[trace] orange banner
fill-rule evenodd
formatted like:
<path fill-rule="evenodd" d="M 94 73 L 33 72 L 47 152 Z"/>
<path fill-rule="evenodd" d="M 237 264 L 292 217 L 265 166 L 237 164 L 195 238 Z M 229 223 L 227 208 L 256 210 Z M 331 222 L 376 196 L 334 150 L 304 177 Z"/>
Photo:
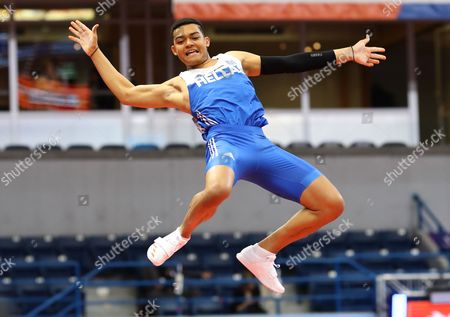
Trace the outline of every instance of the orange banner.
<path fill-rule="evenodd" d="M 286 21 L 290 20 L 303 21 L 376 21 L 403 20 L 415 20 L 434 19 L 448 21 L 450 17 L 450 0 L 427 1 L 421 0 L 345 0 L 341 1 L 301 0 L 172 0 L 173 14 L 175 18 L 191 17 L 206 21 Z"/>
<path fill-rule="evenodd" d="M 251 2 L 245 1 L 237 2 L 228 0 L 214 1 L 208 2 L 192 0 L 174 0 L 173 12 L 176 19 L 186 17 L 196 18 L 205 21 L 234 21 L 238 20 L 243 21 L 271 21 L 278 20 L 285 21 L 289 20 L 304 21 L 332 20 L 337 21 L 343 20 L 347 21 L 351 20 L 355 21 L 368 20 L 392 20 L 396 19 L 402 7 L 393 5 L 388 7 L 382 2 L 369 2 L 331 3 L 309 2 L 305 3 L 301 1 L 285 2 L 279 3 L 275 1 L 271 2 Z M 389 13 L 385 11 L 389 9 Z"/>
<path fill-rule="evenodd" d="M 19 75 L 19 104 L 22 109 L 41 110 L 86 110 L 90 108 L 91 89 L 86 84 L 78 85 L 69 85 L 55 80 L 39 79 L 35 80 L 25 75 Z"/>
<path fill-rule="evenodd" d="M 450 304 L 434 304 L 428 301 L 408 301 L 408 310 L 407 317 L 445 317 L 450 316 Z"/>

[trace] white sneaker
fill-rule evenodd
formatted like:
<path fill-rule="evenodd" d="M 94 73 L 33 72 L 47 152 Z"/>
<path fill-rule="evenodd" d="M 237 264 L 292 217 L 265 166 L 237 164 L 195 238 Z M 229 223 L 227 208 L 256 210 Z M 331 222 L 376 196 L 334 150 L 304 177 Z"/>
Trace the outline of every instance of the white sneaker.
<path fill-rule="evenodd" d="M 147 252 L 147 256 L 150 261 L 156 266 L 160 266 L 176 252 L 184 246 L 188 242 L 190 238 L 186 238 L 182 237 L 178 227 L 176 230 L 162 238 L 159 237 L 153 241 L 155 242 L 148 248 Z"/>
<path fill-rule="evenodd" d="M 279 267 L 274 262 L 276 258 L 276 255 L 269 252 L 269 251 L 262 249 L 258 244 L 254 244 L 245 248 L 240 252 L 236 255 L 237 259 L 265 286 L 272 291 L 280 294 L 284 293 L 285 289 L 280 282 L 277 277 L 278 275 L 275 267 Z"/>

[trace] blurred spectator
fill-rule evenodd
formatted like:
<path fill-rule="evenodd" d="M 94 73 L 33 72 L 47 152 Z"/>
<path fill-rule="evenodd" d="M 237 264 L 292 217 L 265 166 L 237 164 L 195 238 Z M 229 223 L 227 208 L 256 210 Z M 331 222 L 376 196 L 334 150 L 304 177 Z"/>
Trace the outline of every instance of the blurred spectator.
<path fill-rule="evenodd" d="M 152 301 L 162 297 L 166 297 L 173 296 L 173 287 L 159 283 L 158 285 L 152 286 L 145 285 L 137 287 L 137 298 L 141 301 L 137 306 L 137 312 L 147 312 L 146 307 L 148 305 L 148 301 Z M 145 267 L 142 271 L 141 269 L 139 276 L 141 280 L 157 280 L 161 281 L 172 280 L 174 275 L 174 270 L 170 268 Z M 151 315 L 153 316 L 159 314 L 157 309 L 152 311 Z"/>
<path fill-rule="evenodd" d="M 60 75 L 58 74 L 57 67 L 54 62 L 50 59 L 46 59 L 44 69 L 41 75 L 41 76 L 43 80 L 44 78 L 50 81 L 62 81 L 62 79 Z"/>
<path fill-rule="evenodd" d="M 232 312 L 237 313 L 267 313 L 261 306 L 258 300 L 260 293 L 259 286 L 253 282 L 249 283 L 246 283 L 239 286 L 234 293 L 234 297 L 243 299 L 243 302 L 236 302 Z M 243 278 L 254 278 L 250 272 L 246 271 L 243 275 Z"/>
<path fill-rule="evenodd" d="M 199 279 L 208 280 L 212 278 L 214 274 L 210 271 L 185 271 L 184 273 L 184 277 L 186 278 L 195 279 Z M 212 286 L 210 285 L 209 285 L 205 287 L 197 286 L 188 288 L 190 289 L 185 289 L 185 291 L 184 295 L 187 297 L 205 296 L 205 292 L 202 292 L 202 289 L 210 290 Z"/>

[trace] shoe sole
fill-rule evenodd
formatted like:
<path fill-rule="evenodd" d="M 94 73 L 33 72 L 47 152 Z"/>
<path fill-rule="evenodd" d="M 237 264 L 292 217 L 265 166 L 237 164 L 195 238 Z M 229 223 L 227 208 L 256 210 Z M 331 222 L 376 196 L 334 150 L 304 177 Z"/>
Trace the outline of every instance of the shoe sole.
<path fill-rule="evenodd" d="M 256 275 L 250 268 L 246 263 L 244 259 L 243 254 L 240 252 L 236 254 L 236 257 L 242 265 L 248 269 L 265 287 L 274 292 L 279 294 L 283 294 L 285 292 L 283 291 L 281 292 L 272 288 L 268 285 L 259 279 Z"/>
<path fill-rule="evenodd" d="M 155 258 L 149 256 L 148 252 L 147 254 L 147 257 L 150 262 L 155 266 L 160 266 L 165 263 L 167 259 L 159 262 L 157 262 Z"/>

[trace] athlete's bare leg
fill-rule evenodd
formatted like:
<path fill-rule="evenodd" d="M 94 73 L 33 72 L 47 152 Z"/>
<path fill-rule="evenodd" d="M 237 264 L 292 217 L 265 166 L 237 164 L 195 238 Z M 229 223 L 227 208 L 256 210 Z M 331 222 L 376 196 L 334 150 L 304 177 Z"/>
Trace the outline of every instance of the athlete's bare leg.
<path fill-rule="evenodd" d="M 219 165 L 208 170 L 205 177 L 205 189 L 194 196 L 189 205 L 188 211 L 182 224 L 176 230 L 162 238 L 157 238 L 147 251 L 147 256 L 152 263 L 157 266 L 161 265 L 188 242 L 192 233 L 198 225 L 212 217 L 220 204 L 230 196 L 234 181 L 234 172 L 230 167 Z"/>
<path fill-rule="evenodd" d="M 341 215 L 344 209 L 344 201 L 338 190 L 335 187 L 325 176 L 319 176 L 305 189 L 300 198 L 300 202 L 304 207 L 283 225 L 259 243 L 261 247 L 275 254 L 288 245 L 313 233 L 323 226 L 334 220 Z"/>
<path fill-rule="evenodd" d="M 234 172 L 229 166 L 217 165 L 208 170 L 205 177 L 205 189 L 194 196 L 191 201 L 186 215 L 180 227 L 181 235 L 186 238 L 189 238 L 197 226 L 211 218 L 221 203 L 230 196 L 232 190 L 234 179 Z"/>

